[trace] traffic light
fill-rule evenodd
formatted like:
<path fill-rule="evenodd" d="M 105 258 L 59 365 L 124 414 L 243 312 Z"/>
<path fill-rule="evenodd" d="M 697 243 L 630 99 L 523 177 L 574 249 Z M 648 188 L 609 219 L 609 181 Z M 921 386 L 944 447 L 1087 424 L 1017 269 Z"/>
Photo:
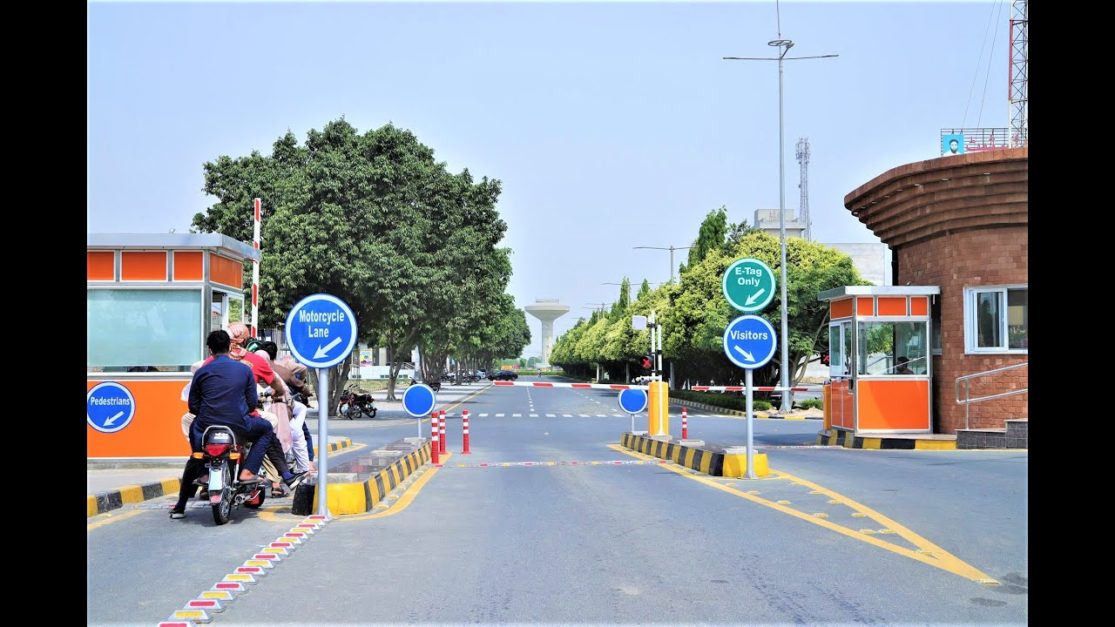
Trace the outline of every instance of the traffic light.
<path fill-rule="evenodd" d="M 820 362 L 826 366 L 830 365 L 830 352 L 826 351 L 821 353 Z"/>
<path fill-rule="evenodd" d="M 653 369 L 653 359 L 649 356 L 642 357 L 641 366 L 643 370 L 650 371 Z"/>

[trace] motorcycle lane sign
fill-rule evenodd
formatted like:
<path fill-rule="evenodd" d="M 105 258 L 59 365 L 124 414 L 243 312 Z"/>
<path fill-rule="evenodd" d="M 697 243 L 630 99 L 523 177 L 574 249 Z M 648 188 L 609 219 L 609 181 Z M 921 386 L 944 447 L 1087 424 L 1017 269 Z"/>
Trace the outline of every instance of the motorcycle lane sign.
<path fill-rule="evenodd" d="M 87 392 L 87 422 L 94 429 L 103 433 L 114 433 L 122 430 L 129 425 L 135 415 L 136 409 L 135 399 L 129 390 L 121 384 L 107 380 L 95 386 Z"/>
<path fill-rule="evenodd" d="M 286 336 L 287 344 L 296 359 L 307 366 L 320 369 L 329 368 L 338 364 L 349 356 L 357 340 L 357 330 L 356 319 L 348 305 L 335 296 L 320 293 L 305 297 L 291 309 L 286 320 Z"/>

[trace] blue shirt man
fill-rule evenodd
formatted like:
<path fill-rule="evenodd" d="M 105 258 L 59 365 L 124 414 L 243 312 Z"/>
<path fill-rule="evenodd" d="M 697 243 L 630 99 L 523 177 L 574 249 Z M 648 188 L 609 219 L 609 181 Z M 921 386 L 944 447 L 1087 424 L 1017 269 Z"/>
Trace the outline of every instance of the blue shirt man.
<path fill-rule="evenodd" d="M 220 330 L 208 334 L 207 343 L 214 359 L 197 370 L 192 380 L 188 400 L 188 409 L 197 416 L 191 427 L 191 444 L 196 452 L 202 448 L 202 435 L 206 427 L 218 425 L 231 427 L 240 442 L 250 441 L 255 442 L 245 459 L 239 479 L 243 481 L 254 480 L 258 474 L 264 455 L 274 436 L 271 423 L 261 417 L 249 415 L 249 411 L 257 405 L 258 399 L 252 369 L 228 357 L 231 340 L 227 332 Z"/>

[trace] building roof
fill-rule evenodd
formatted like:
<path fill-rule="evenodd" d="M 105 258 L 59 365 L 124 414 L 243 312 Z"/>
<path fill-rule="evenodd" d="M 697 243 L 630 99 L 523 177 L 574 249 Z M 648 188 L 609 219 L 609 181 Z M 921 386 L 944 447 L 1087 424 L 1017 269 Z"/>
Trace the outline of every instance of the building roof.
<path fill-rule="evenodd" d="M 220 233 L 87 233 L 87 248 L 92 249 L 211 249 L 223 251 L 239 258 L 259 261 L 262 254 L 252 246 Z"/>
<path fill-rule="evenodd" d="M 908 286 L 843 286 L 818 293 L 818 301 L 826 301 L 849 296 L 912 296 L 935 295 L 940 294 L 940 288 L 936 286 Z"/>

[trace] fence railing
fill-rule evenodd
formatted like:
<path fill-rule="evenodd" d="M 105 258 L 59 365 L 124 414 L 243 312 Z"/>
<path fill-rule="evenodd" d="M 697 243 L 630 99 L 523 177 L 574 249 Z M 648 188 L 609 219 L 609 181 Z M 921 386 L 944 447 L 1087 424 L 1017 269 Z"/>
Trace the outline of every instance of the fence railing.
<path fill-rule="evenodd" d="M 1026 393 L 1028 388 L 1017 389 L 973 398 L 971 396 L 971 381 L 981 379 L 999 373 L 1027 367 L 1029 362 L 1008 366 L 961 376 L 956 379 L 955 386 L 957 404 L 965 405 L 965 429 L 969 429 L 969 417 L 971 404 L 988 400 Z M 964 386 L 964 397 L 961 398 L 961 386 Z"/>

